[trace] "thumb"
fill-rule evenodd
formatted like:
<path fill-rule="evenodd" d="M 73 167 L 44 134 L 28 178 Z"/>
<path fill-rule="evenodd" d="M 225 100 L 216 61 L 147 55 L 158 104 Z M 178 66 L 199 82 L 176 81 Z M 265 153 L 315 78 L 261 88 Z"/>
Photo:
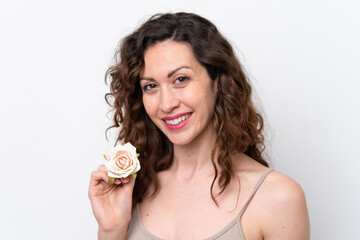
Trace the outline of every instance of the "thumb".
<path fill-rule="evenodd" d="M 129 175 L 128 177 L 124 178 L 121 179 L 122 184 L 123 182 L 123 186 L 122 186 L 124 191 L 128 191 L 131 192 L 131 196 L 132 194 L 135 183 L 135 177 L 134 179 L 133 175 Z"/>

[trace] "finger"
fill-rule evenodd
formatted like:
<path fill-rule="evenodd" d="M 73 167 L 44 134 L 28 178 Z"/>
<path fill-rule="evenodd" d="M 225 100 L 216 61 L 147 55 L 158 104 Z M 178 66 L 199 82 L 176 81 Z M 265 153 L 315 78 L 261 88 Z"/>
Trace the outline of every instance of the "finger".
<path fill-rule="evenodd" d="M 135 184 L 135 180 L 133 176 L 131 175 L 126 178 L 124 178 L 122 179 L 123 185 L 122 184 L 123 189 L 130 192 L 130 195 L 132 195 L 132 192 Z M 125 184 L 124 181 L 127 181 Z"/>
<path fill-rule="evenodd" d="M 128 183 L 130 181 L 130 177 L 133 177 L 131 175 L 125 178 L 121 178 L 121 182 L 124 183 Z"/>
<path fill-rule="evenodd" d="M 99 171 L 106 171 L 107 173 L 107 169 L 106 166 L 102 164 L 103 165 L 99 165 L 98 170 Z"/>
<path fill-rule="evenodd" d="M 102 181 L 106 182 L 107 183 L 109 178 L 107 174 L 107 172 L 99 171 L 93 171 L 91 175 L 90 183 L 90 187 L 95 186 L 101 182 Z"/>
<path fill-rule="evenodd" d="M 118 185 L 122 184 L 122 181 L 118 178 L 117 177 L 114 181 L 115 184 Z"/>

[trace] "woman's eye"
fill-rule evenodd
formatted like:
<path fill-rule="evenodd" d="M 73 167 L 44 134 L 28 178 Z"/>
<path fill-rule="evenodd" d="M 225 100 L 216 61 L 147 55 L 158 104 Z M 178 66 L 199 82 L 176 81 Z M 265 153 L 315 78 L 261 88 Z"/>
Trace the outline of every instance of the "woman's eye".
<path fill-rule="evenodd" d="M 175 79 L 175 83 L 183 84 L 185 82 L 187 82 L 185 81 L 189 79 L 189 78 L 184 76 L 180 76 L 182 77 L 179 77 Z"/>
<path fill-rule="evenodd" d="M 147 84 L 143 86 L 143 90 L 146 91 L 152 90 L 152 89 L 156 88 L 156 84 L 152 83 L 148 84 Z"/>

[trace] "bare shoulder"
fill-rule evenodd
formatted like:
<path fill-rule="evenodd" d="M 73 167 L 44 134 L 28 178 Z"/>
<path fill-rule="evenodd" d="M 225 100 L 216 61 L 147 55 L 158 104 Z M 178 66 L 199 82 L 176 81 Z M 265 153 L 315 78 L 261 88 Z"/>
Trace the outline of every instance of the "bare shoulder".
<path fill-rule="evenodd" d="M 277 204 L 284 201 L 286 202 L 291 201 L 291 202 L 296 201 L 296 202 L 300 201 L 304 201 L 305 199 L 304 193 L 301 187 L 296 181 L 289 177 L 277 171 L 273 171 L 269 173 L 264 182 L 262 188 L 264 193 L 269 194 L 269 200 L 273 200 L 268 204 Z"/>
<path fill-rule="evenodd" d="M 262 234 L 265 239 L 296 239 L 302 240 L 310 238 L 309 229 L 309 220 L 305 196 L 301 186 L 296 181 L 285 175 L 276 171 L 272 171 L 266 178 L 258 192 L 257 205 L 263 219 L 260 224 Z"/>
<path fill-rule="evenodd" d="M 310 231 L 309 220 L 305 196 L 304 192 L 301 187 L 296 181 L 285 175 L 277 171 L 271 171 L 266 177 L 253 197 L 242 218 L 241 222 L 245 236 L 249 239 L 282 240 L 306 240 L 310 239 Z M 262 175 L 268 168 L 262 165 L 253 159 L 245 155 L 238 155 L 235 159 L 241 159 L 241 161 L 234 161 L 234 165 L 238 171 L 242 186 L 246 189 L 253 188 Z"/>

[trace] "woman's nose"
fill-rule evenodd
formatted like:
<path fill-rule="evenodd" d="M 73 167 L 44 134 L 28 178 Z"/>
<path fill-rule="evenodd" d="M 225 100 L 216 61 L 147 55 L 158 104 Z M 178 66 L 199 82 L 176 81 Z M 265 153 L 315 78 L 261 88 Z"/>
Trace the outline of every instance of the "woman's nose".
<path fill-rule="evenodd" d="M 180 99 L 169 89 L 164 89 L 161 91 L 160 102 L 160 106 L 159 106 L 161 110 L 162 111 L 166 113 L 170 113 L 173 109 L 177 108 L 180 104 Z"/>

